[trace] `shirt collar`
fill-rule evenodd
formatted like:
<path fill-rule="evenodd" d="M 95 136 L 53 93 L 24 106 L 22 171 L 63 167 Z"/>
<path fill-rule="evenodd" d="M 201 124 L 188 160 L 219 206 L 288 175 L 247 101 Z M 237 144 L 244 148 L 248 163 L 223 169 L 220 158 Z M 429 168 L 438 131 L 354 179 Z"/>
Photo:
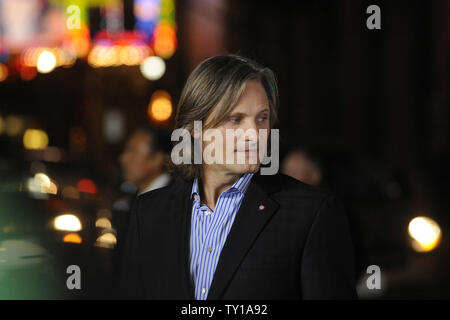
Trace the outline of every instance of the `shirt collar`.
<path fill-rule="evenodd" d="M 246 191 L 250 183 L 253 176 L 253 173 L 245 173 L 228 189 L 223 193 L 228 192 L 229 192 L 233 190 L 237 190 L 238 191 L 243 195 Z M 196 195 L 197 195 L 199 200 L 200 195 L 199 188 L 199 182 L 198 177 L 195 177 L 192 188 L 191 195 L 190 194 L 191 199 Z"/>
<path fill-rule="evenodd" d="M 170 175 L 166 173 L 163 173 L 154 180 L 149 186 L 142 190 L 138 192 L 138 195 L 154 190 L 160 188 L 164 187 L 169 184 L 170 180 Z"/>

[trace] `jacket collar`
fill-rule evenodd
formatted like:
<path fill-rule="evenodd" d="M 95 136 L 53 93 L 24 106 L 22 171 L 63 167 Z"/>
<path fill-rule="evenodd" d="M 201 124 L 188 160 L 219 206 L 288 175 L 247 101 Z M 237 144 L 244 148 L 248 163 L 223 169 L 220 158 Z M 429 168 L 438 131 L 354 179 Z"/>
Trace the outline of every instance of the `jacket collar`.
<path fill-rule="evenodd" d="M 249 185 L 254 174 L 255 173 L 245 173 L 228 189 L 223 193 L 236 190 L 242 194 L 246 194 L 245 193 Z M 198 177 L 195 177 L 193 181 L 192 186 L 192 190 L 190 196 L 191 200 L 194 196 L 195 195 L 200 196 L 200 185 Z"/>

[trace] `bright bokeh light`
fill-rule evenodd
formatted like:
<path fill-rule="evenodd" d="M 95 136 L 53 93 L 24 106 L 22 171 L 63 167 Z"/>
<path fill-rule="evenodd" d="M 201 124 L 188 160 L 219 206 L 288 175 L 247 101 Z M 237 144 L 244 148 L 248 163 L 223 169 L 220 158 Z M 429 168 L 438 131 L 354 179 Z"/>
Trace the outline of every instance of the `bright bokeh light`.
<path fill-rule="evenodd" d="M 155 20 L 158 18 L 159 10 L 159 1 L 157 0 L 138 0 L 134 1 L 134 14 L 137 20 L 150 21 Z"/>
<path fill-rule="evenodd" d="M 56 185 L 53 181 L 50 181 L 50 184 L 47 186 L 42 187 L 41 191 L 44 193 L 56 195 L 58 193 L 58 189 Z"/>
<path fill-rule="evenodd" d="M 440 240 L 441 236 L 441 230 L 437 222 L 427 217 L 422 216 L 414 218 L 410 222 L 408 228 L 408 234 L 412 237 L 413 241 L 413 246 L 414 250 L 421 252 L 431 251 L 436 247 Z"/>
<path fill-rule="evenodd" d="M 141 65 L 140 66 L 140 70 L 144 77 L 148 79 L 149 80 L 157 80 L 161 78 L 164 74 L 166 69 L 165 61 L 161 58 L 157 56 L 151 56 L 142 61 Z"/>
<path fill-rule="evenodd" d="M 114 247 L 117 242 L 116 236 L 112 233 L 108 232 L 101 235 L 101 236 L 97 238 L 96 243 L 95 245 L 98 246 L 103 247 L 110 248 Z"/>
<path fill-rule="evenodd" d="M 138 65 L 150 54 L 150 49 L 147 45 L 141 44 L 132 44 L 116 45 L 110 41 L 101 41 L 93 47 L 88 56 L 88 63 L 93 67 L 107 67 L 125 65 L 129 66 Z"/>
<path fill-rule="evenodd" d="M 41 73 L 48 73 L 52 71 L 53 71 L 56 66 L 56 58 L 54 53 L 48 50 L 43 50 L 39 55 L 37 61 L 37 70 Z"/>
<path fill-rule="evenodd" d="M 36 193 L 42 193 L 57 194 L 57 187 L 55 183 L 51 181 L 51 180 L 46 174 L 42 173 L 36 173 L 33 178 L 30 178 L 27 183 L 27 188 L 29 192 Z"/>
<path fill-rule="evenodd" d="M 70 44 L 63 44 L 63 47 L 31 47 L 24 50 L 21 55 L 21 64 L 22 64 L 20 72 L 22 79 L 29 80 L 35 76 L 37 67 L 39 72 L 46 73 L 52 71 L 55 67 L 62 66 L 70 66 L 75 63 L 77 55 L 75 47 Z"/>
<path fill-rule="evenodd" d="M 0 82 L 4 81 L 4 79 L 5 81 L 8 75 L 8 70 L 6 66 L 4 64 L 0 63 Z"/>
<path fill-rule="evenodd" d="M 88 54 L 90 46 L 90 32 L 89 28 L 86 23 L 82 22 L 80 28 L 74 28 L 68 30 L 66 42 L 69 43 L 72 49 L 77 57 L 84 57 Z"/>
<path fill-rule="evenodd" d="M 125 65 L 138 65 L 143 59 L 145 55 L 145 54 L 140 48 L 140 47 L 132 45 L 128 45 L 130 46 L 124 46 L 120 48 L 120 62 Z"/>
<path fill-rule="evenodd" d="M 40 185 L 46 187 L 50 187 L 51 181 L 49 177 L 46 174 L 42 173 L 36 173 L 34 177 L 35 180 L 39 182 Z"/>
<path fill-rule="evenodd" d="M 23 65 L 29 67 L 36 67 L 38 58 L 43 49 L 35 47 L 31 47 L 24 50 L 21 56 Z"/>
<path fill-rule="evenodd" d="M 82 240 L 81 236 L 75 233 L 68 233 L 70 234 L 66 234 L 63 238 L 63 242 L 70 243 L 74 243 L 81 244 L 82 242 Z"/>
<path fill-rule="evenodd" d="M 105 67 L 115 65 L 117 60 L 119 59 L 119 55 L 120 51 L 114 46 L 107 44 L 100 44 L 94 46 L 90 52 L 88 56 L 88 62 L 91 66 L 96 67 Z"/>
<path fill-rule="evenodd" d="M 160 122 L 168 120 L 172 114 L 173 108 L 170 94 L 166 91 L 162 90 L 158 90 L 153 94 L 147 110 L 149 116 L 152 120 Z"/>
<path fill-rule="evenodd" d="M 82 230 L 82 226 L 80 221 L 75 215 L 71 214 L 62 214 L 64 215 L 57 216 L 54 220 L 54 227 L 56 230 L 69 231 L 78 231 Z"/>
<path fill-rule="evenodd" d="M 48 145 L 48 136 L 44 131 L 36 129 L 27 129 L 23 137 L 23 143 L 25 148 L 28 149 L 43 149 L 47 147 Z"/>
<path fill-rule="evenodd" d="M 153 47 L 156 54 L 161 57 L 165 59 L 169 59 L 174 53 L 176 49 L 177 41 L 176 35 L 176 31 L 174 26 L 165 22 L 163 22 L 158 24 L 154 31 L 154 42 Z"/>
<path fill-rule="evenodd" d="M 58 191 L 57 185 L 45 174 L 43 173 L 36 173 L 33 178 L 30 178 L 27 183 L 27 188 L 29 192 L 36 193 L 41 193 L 52 194 L 56 195 Z"/>
<path fill-rule="evenodd" d="M 95 194 L 97 191 L 96 185 L 95 184 L 92 180 L 88 179 L 83 179 L 79 181 L 78 180 L 77 187 L 79 192 L 82 192 L 91 194 Z"/>
<path fill-rule="evenodd" d="M 107 218 L 105 217 L 101 217 L 103 218 L 98 218 L 95 223 L 95 226 L 101 228 L 107 229 L 111 229 L 112 227 L 111 221 Z"/>

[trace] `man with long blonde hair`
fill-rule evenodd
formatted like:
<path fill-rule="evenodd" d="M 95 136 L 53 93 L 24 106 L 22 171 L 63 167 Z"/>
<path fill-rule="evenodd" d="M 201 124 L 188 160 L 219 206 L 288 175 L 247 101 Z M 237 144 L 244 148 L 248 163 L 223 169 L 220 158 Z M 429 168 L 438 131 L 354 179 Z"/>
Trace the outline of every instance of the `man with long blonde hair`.
<path fill-rule="evenodd" d="M 171 137 L 176 143 L 172 151 L 172 171 L 179 179 L 170 186 L 149 192 L 138 197 L 133 208 L 125 253 L 123 276 L 124 296 L 151 299 L 349 299 L 356 298 L 352 248 L 347 221 L 342 205 L 334 195 L 276 172 L 278 168 L 278 131 L 275 127 L 278 105 L 278 92 L 276 80 L 272 71 L 247 58 L 235 55 L 211 57 L 201 63 L 188 78 L 179 101 L 176 117 L 176 127 Z"/>

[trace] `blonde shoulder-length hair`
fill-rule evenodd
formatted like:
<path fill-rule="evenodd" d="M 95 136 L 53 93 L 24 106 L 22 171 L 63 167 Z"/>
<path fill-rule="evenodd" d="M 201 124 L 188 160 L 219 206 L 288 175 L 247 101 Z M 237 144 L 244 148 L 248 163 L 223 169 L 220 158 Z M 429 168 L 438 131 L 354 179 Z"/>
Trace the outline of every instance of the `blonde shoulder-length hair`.
<path fill-rule="evenodd" d="M 203 129 L 213 128 L 227 118 L 235 106 L 245 87 L 246 82 L 250 80 L 258 80 L 263 85 L 268 98 L 270 109 L 271 128 L 273 128 L 277 120 L 278 100 L 278 88 L 274 73 L 269 69 L 248 58 L 237 55 L 222 55 L 209 58 L 200 63 L 189 76 L 182 91 L 177 108 L 175 129 L 187 129 L 191 134 L 193 140 L 194 121 L 202 121 Z M 192 180 L 200 171 L 201 165 L 196 164 L 191 158 L 191 164 L 177 164 L 169 163 L 170 173 L 185 180 Z"/>

